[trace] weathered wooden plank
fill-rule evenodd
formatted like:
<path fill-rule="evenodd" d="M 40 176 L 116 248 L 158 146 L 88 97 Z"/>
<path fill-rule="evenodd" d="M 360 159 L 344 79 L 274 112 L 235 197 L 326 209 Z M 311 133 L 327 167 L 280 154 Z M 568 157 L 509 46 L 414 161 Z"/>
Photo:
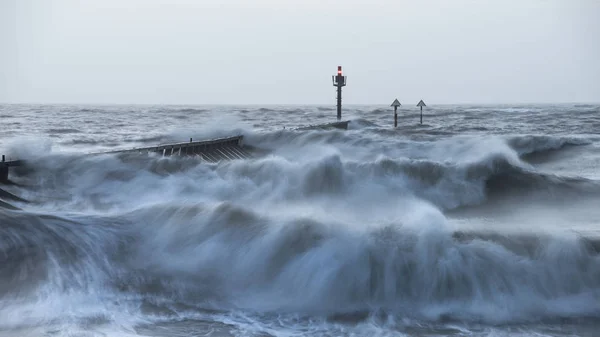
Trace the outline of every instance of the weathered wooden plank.
<path fill-rule="evenodd" d="M 295 130 L 305 130 L 320 129 L 335 128 L 347 130 L 348 129 L 348 125 L 350 121 L 341 121 L 337 122 L 327 123 L 325 124 L 311 125 L 303 127 L 298 128 Z"/>
<path fill-rule="evenodd" d="M 156 146 L 148 147 L 136 148 L 108 151 L 92 154 L 111 154 L 116 153 L 139 152 L 157 152 L 162 153 L 165 149 L 165 155 L 169 155 L 177 149 L 187 147 L 197 147 L 213 145 L 222 146 L 226 146 L 230 144 L 240 146 L 243 138 L 242 134 L 237 136 L 205 140 L 201 141 L 191 142 L 174 143 L 170 144 L 164 144 Z"/>

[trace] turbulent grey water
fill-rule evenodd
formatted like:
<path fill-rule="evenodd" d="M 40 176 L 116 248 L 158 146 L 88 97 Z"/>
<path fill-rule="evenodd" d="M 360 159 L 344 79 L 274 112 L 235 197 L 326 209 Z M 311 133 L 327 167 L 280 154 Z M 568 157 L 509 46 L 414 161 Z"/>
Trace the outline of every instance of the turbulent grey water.
<path fill-rule="evenodd" d="M 392 128 L 393 114 L 387 106 L 349 106 L 343 116 L 351 121 L 349 130 L 293 130 L 300 126 L 335 121 L 335 110 L 326 106 L 107 106 L 1 105 L 0 155 L 27 160 L 28 166 L 11 171 L 12 185 L 2 186 L 1 200 L 20 209 L 0 208 L 0 336 L 544 336 L 597 336 L 600 329 L 600 172 L 600 105 L 460 106 L 432 106 L 425 109 L 423 126 L 418 123 L 418 108 L 400 108 L 399 128 Z M 132 155 L 84 155 L 89 153 L 240 134 L 257 151 L 254 159 L 207 164 L 196 158 L 167 158 Z M 7 191 L 25 200 L 12 200 Z"/>

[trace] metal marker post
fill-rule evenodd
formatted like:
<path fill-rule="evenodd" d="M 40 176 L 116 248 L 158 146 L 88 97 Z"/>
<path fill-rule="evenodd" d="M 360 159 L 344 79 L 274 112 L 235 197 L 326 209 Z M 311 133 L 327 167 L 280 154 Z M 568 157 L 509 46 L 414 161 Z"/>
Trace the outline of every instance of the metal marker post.
<path fill-rule="evenodd" d="M 337 86 L 337 120 L 341 120 L 342 113 L 341 108 L 342 102 L 341 104 L 342 98 L 342 87 L 346 85 L 346 76 L 342 76 L 342 67 L 338 65 L 337 75 L 332 77 L 333 86 Z"/>
<path fill-rule="evenodd" d="M 423 107 L 427 105 L 422 101 L 424 100 L 420 100 L 418 104 L 417 103 L 417 107 L 420 107 L 420 124 L 424 123 L 423 122 Z"/>
<path fill-rule="evenodd" d="M 399 99 L 395 99 L 391 105 L 393 108 L 394 106 L 394 127 L 397 127 L 397 108 L 402 105 L 401 104 L 398 100 Z"/>

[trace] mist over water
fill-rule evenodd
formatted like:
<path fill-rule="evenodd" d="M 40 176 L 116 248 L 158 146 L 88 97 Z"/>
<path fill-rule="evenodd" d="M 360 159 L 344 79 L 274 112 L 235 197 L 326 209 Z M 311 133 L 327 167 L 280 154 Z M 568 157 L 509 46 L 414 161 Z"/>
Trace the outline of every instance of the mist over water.
<path fill-rule="evenodd" d="M 12 185 L 1 186 L 0 200 L 19 209 L 0 208 L 0 335 L 5 336 L 352 336 L 593 336 L 600 328 L 600 268 L 598 230 L 600 191 L 599 105 L 464 106 L 428 107 L 424 112 L 424 124 L 419 124 L 418 108 L 399 109 L 399 128 L 393 129 L 393 112 L 385 106 L 352 106 L 345 109 L 343 118 L 351 120 L 349 130 L 293 130 L 297 127 L 335 121 L 335 111 L 325 106 L 80 106 L 2 105 L 0 111 L 4 129 L 0 136 L 0 154 L 29 161 L 27 167 L 11 170 Z M 235 135 L 244 134 L 244 143 L 254 148 L 255 158 L 208 164 L 199 159 L 118 154 L 84 155 L 103 151 Z"/>

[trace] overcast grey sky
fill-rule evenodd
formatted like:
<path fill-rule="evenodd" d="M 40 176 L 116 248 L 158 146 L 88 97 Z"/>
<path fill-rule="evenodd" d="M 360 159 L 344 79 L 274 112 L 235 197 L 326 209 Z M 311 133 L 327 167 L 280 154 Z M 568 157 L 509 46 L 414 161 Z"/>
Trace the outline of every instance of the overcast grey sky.
<path fill-rule="evenodd" d="M 349 84 L 344 90 L 344 103 L 389 104 L 397 96 L 403 104 L 416 104 L 421 97 L 428 103 L 600 102 L 600 0 L 211 0 L 0 0 L 0 102 L 79 103 L 258 104 L 334 104 L 334 89 L 330 80 L 338 65 L 342 65 Z"/>

